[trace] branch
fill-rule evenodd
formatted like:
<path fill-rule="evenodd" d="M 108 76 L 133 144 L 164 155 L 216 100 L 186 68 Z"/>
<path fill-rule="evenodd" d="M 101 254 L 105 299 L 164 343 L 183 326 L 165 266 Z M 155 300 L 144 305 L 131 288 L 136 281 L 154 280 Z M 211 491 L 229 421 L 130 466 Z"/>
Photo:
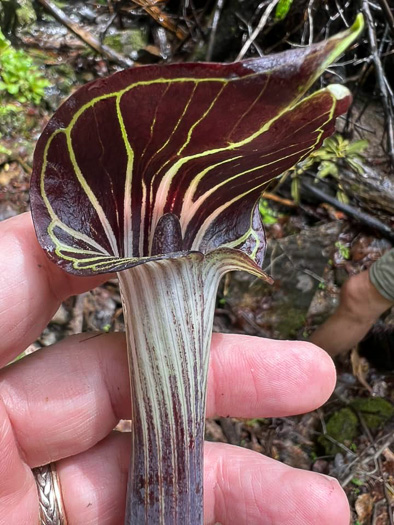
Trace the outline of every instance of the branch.
<path fill-rule="evenodd" d="M 321 201 L 327 202 L 354 219 L 364 224 L 370 228 L 374 229 L 380 232 L 382 236 L 394 242 L 394 232 L 390 227 L 374 217 L 350 205 L 341 202 L 334 197 L 325 193 L 325 192 L 315 186 L 313 183 L 308 185 L 304 182 L 302 182 L 302 189 L 310 193 L 311 193 Z"/>
<path fill-rule="evenodd" d="M 221 15 L 225 0 L 217 0 L 217 1 L 213 18 L 211 32 L 207 51 L 206 56 L 206 61 L 211 61 L 212 57 L 215 41 L 219 20 Z"/>
<path fill-rule="evenodd" d="M 377 0 L 380 5 L 385 15 L 388 24 L 393 35 L 394 37 L 394 15 L 393 15 L 389 6 L 386 0 Z"/>
<path fill-rule="evenodd" d="M 134 3 L 140 6 L 160 25 L 164 28 L 174 33 L 181 42 L 186 38 L 187 34 L 185 30 L 181 27 L 174 23 L 169 16 L 162 12 L 160 8 L 156 5 L 161 0 L 133 0 Z"/>
<path fill-rule="evenodd" d="M 243 46 L 235 61 L 242 60 L 249 48 L 262 30 L 265 26 L 271 13 L 276 6 L 279 2 L 279 0 L 272 0 L 264 12 L 257 26 L 250 37 L 247 40 Z"/>
<path fill-rule="evenodd" d="M 118 53 L 111 48 L 103 44 L 94 36 L 87 31 L 78 26 L 78 24 L 74 23 L 65 13 L 49 0 L 35 0 L 38 2 L 58 21 L 65 26 L 81 40 L 102 56 L 124 68 L 130 67 L 134 65 L 134 62 Z"/>
<path fill-rule="evenodd" d="M 371 13 L 368 0 L 363 0 L 362 4 L 368 31 L 368 36 L 372 53 L 372 60 L 374 64 L 377 78 L 381 94 L 382 103 L 384 108 L 386 117 L 388 154 L 393 167 L 394 165 L 394 126 L 393 122 L 394 118 L 392 105 L 390 101 L 388 83 L 380 58 L 377 45 L 377 39 L 374 25 L 374 21 Z"/>
<path fill-rule="evenodd" d="M 375 456 L 380 475 L 383 481 L 383 490 L 386 501 L 387 507 L 387 511 L 389 519 L 389 524 L 394 525 L 393 515 L 392 510 L 392 505 L 390 495 L 387 489 L 387 473 L 383 472 L 383 468 L 382 461 L 380 455 L 376 454 L 377 450 L 376 443 L 369 429 L 361 412 L 356 409 L 356 413 L 358 417 L 362 427 L 370 442 L 374 451 L 375 451 Z"/>

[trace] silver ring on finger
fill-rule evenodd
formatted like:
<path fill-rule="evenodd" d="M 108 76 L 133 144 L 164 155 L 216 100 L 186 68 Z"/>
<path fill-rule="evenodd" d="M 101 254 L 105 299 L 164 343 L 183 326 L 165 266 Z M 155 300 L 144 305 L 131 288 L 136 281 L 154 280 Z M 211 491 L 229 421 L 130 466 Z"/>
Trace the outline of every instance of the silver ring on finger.
<path fill-rule="evenodd" d="M 64 508 L 63 500 L 58 476 L 55 463 L 53 462 L 43 466 L 34 468 L 32 471 L 34 475 L 38 491 L 40 516 L 39 525 L 67 525 L 67 520 Z"/>

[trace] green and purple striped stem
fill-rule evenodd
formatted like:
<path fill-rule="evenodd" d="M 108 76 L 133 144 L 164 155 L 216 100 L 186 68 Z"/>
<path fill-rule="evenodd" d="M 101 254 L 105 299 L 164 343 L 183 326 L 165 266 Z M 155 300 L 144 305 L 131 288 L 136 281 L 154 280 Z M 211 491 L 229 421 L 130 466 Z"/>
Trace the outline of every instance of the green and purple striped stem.
<path fill-rule="evenodd" d="M 236 269 L 246 269 L 257 275 L 263 275 L 243 253 L 232 250 L 218 250 L 206 257 L 197 252 L 174 260 L 151 262 L 120 272 L 119 277 L 126 327 L 132 398 L 132 450 L 125 525 L 182 525 L 203 523 L 203 449 L 206 387 L 212 324 L 217 287 L 224 272 Z"/>

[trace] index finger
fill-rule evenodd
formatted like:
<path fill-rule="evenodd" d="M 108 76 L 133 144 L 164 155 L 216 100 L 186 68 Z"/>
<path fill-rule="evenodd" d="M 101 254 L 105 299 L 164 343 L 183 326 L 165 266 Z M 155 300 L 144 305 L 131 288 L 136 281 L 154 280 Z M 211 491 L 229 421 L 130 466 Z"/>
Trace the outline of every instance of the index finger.
<path fill-rule="evenodd" d="M 36 237 L 30 213 L 25 213 L 0 223 L 0 334 L 0 366 L 5 365 L 24 350 L 38 337 L 58 308 L 62 300 L 72 295 L 78 294 L 95 287 L 106 279 L 102 276 L 85 278 L 73 276 L 66 273 L 49 260 L 40 246 Z"/>

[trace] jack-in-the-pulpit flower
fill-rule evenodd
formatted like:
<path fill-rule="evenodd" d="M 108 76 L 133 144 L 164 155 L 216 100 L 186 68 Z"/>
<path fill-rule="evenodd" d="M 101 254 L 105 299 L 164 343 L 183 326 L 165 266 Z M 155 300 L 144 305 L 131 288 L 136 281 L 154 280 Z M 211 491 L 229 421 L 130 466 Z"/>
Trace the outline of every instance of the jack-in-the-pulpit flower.
<path fill-rule="evenodd" d="M 50 258 L 65 270 L 81 276 L 118 271 L 126 326 L 132 397 L 132 451 L 126 513 L 127 525 L 197 525 L 203 523 L 203 481 L 202 474 L 205 398 L 211 331 L 217 286 L 224 272 L 242 269 L 264 278 L 261 266 L 266 244 L 257 204 L 265 184 L 308 156 L 334 129 L 336 117 L 347 110 L 351 97 L 347 89 L 337 84 L 304 96 L 317 78 L 357 37 L 363 26 L 361 15 L 349 30 L 313 46 L 231 64 L 180 64 L 138 67 L 83 86 L 62 105 L 49 122 L 37 144 L 31 187 L 31 206 L 38 239 Z"/>

